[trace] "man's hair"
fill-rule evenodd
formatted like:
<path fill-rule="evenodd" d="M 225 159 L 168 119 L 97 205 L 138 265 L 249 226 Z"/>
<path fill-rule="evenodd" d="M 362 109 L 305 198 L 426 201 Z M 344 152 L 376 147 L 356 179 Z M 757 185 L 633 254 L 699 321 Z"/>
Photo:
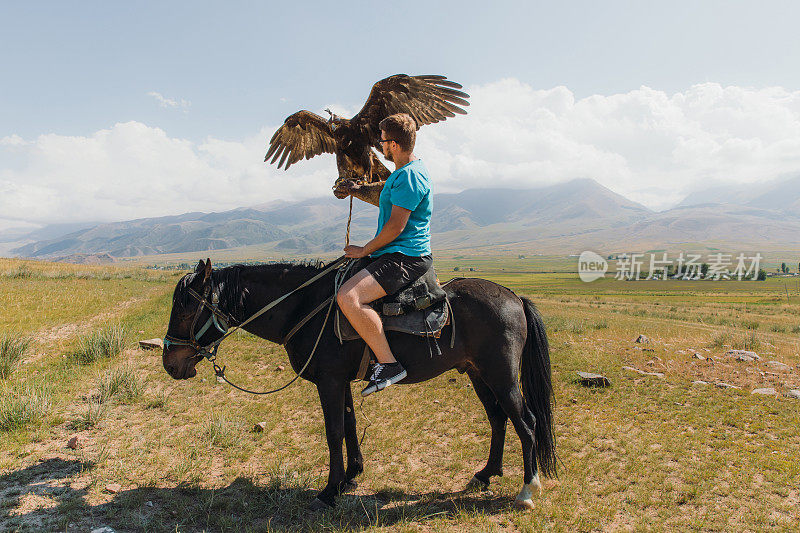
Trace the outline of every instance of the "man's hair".
<path fill-rule="evenodd" d="M 414 149 L 417 125 L 415 121 L 409 114 L 403 113 L 397 113 L 384 118 L 379 124 L 379 129 L 385 133 L 387 138 L 394 140 L 398 143 L 402 150 L 406 152 L 410 152 Z"/>

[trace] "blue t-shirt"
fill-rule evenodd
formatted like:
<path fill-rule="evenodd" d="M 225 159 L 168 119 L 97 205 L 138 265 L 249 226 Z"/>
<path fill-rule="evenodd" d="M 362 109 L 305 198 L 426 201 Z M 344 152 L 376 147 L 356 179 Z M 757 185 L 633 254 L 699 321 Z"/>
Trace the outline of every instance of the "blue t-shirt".
<path fill-rule="evenodd" d="M 417 257 L 431 254 L 430 237 L 430 223 L 433 205 L 430 180 L 428 172 L 420 159 L 416 159 L 396 170 L 388 177 L 380 195 L 378 224 L 376 234 L 377 236 L 391 216 L 392 206 L 396 205 L 411 211 L 408 222 L 403 230 L 395 240 L 370 255 L 377 256 L 394 252 L 399 252 L 409 256 Z"/>

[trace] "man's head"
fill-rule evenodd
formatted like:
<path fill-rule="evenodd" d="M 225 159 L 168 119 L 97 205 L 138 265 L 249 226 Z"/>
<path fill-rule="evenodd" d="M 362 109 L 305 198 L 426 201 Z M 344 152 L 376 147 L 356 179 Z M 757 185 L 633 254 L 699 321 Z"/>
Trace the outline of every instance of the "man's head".
<path fill-rule="evenodd" d="M 417 125 L 413 118 L 409 115 L 404 113 L 398 113 L 385 118 L 378 124 L 381 131 L 381 148 L 384 155 L 389 161 L 395 161 L 392 154 L 399 152 L 411 153 L 414 149 Z"/>

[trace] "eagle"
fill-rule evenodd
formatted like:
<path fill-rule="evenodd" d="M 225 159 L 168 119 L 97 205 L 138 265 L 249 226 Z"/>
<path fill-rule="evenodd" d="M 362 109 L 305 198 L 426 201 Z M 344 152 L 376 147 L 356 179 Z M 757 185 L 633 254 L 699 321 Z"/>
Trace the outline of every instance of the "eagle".
<path fill-rule="evenodd" d="M 381 150 L 379 142 L 381 133 L 378 125 L 383 118 L 396 113 L 407 113 L 416 121 L 417 127 L 438 122 L 467 112 L 460 106 L 468 106 L 468 94 L 459 90 L 463 87 L 441 75 L 427 75 L 411 76 L 404 74 L 397 74 L 381 80 L 374 84 L 366 102 L 360 111 L 350 119 L 343 118 L 326 109 L 329 116 L 328 120 L 305 109 L 290 115 L 272 137 L 264 161 L 270 164 L 277 162 L 278 168 L 288 169 L 294 163 L 324 153 L 336 154 L 338 174 L 337 184 L 344 180 L 371 183 L 387 179 L 390 173 L 372 148 Z"/>

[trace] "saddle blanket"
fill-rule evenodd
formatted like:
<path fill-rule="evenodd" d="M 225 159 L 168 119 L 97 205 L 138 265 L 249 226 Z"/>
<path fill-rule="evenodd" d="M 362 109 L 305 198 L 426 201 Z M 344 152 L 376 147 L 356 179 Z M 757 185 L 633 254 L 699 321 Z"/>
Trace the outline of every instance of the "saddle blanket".
<path fill-rule="evenodd" d="M 386 331 L 394 331 L 426 337 L 440 338 L 443 327 L 450 324 L 449 304 L 446 299 L 423 310 L 417 310 L 395 316 L 380 315 Z M 359 339 L 361 338 L 337 306 L 334 318 L 334 331 L 341 342 Z"/>

